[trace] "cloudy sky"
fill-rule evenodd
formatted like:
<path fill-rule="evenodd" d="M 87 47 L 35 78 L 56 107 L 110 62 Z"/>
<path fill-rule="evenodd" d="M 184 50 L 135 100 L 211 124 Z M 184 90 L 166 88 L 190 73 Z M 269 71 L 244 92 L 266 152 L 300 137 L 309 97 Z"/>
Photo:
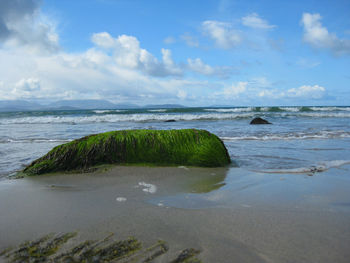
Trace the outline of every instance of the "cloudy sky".
<path fill-rule="evenodd" d="M 116 103 L 135 103 L 140 105 L 152 103 L 177 103 L 189 106 L 228 105 L 232 106 L 269 105 L 350 105 L 350 0 L 297 0 L 293 1 L 257 0 L 190 0 L 163 1 L 153 0 L 41 0 L 0 0 L 0 100 L 54 101 L 64 99 L 106 99 Z"/>

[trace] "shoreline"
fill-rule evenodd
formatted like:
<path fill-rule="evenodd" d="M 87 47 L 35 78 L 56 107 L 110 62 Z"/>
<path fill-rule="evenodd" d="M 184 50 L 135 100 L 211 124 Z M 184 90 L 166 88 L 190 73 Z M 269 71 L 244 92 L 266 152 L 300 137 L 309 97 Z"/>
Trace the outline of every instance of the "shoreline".
<path fill-rule="evenodd" d="M 190 247 L 201 251 L 198 257 L 204 262 L 224 262 L 230 256 L 240 262 L 346 262 L 350 255 L 346 244 L 350 244 L 350 198 L 347 190 L 350 185 L 350 179 L 347 175 L 349 164 L 339 169 L 333 168 L 310 177 L 305 174 L 268 174 L 256 173 L 239 168 L 140 167 L 119 166 L 98 174 L 60 174 L 30 177 L 16 180 L 0 180 L 1 219 L 0 224 L 0 251 L 9 246 L 15 246 L 26 240 L 31 240 L 50 233 L 62 233 L 78 231 L 80 240 L 102 238 L 113 232 L 117 240 L 134 236 L 148 246 L 160 239 L 169 243 L 170 251 L 161 259 L 170 261 L 179 251 Z"/>

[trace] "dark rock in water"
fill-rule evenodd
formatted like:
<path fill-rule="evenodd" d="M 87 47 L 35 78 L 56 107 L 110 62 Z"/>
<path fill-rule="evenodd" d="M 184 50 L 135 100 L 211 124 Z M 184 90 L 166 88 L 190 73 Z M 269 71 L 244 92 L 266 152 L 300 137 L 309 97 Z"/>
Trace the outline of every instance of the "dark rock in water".
<path fill-rule="evenodd" d="M 176 120 L 172 119 L 168 120 L 163 121 L 165 122 L 176 122 Z"/>
<path fill-rule="evenodd" d="M 249 123 L 252 124 L 272 124 L 266 120 L 259 117 L 255 118 Z"/>
<path fill-rule="evenodd" d="M 34 175 L 53 172 L 76 171 L 94 171 L 95 166 L 107 164 L 128 164 L 169 166 L 182 165 L 209 167 L 216 167 L 228 165 L 231 162 L 230 157 L 224 144 L 217 136 L 205 130 L 187 129 L 180 130 L 127 130 L 115 131 L 87 136 L 62 145 L 57 146 L 44 156 L 36 160 L 26 167 L 23 172 L 28 175 Z"/>

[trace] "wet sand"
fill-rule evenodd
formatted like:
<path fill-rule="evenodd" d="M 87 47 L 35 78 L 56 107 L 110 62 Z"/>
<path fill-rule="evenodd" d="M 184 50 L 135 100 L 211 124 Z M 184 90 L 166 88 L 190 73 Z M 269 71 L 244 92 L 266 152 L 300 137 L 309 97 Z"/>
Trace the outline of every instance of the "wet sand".
<path fill-rule="evenodd" d="M 214 169 L 177 167 L 167 168 L 137 167 L 122 167 L 113 168 L 107 171 L 90 174 L 69 174 L 29 177 L 21 179 L 0 181 L 0 250 L 50 233 L 77 231 L 80 240 L 102 238 L 111 233 L 118 239 L 124 239 L 130 236 L 135 236 L 147 246 L 160 239 L 166 241 L 170 248 L 169 253 L 159 258 L 157 262 L 167 262 L 183 249 L 190 247 L 201 250 L 199 257 L 204 262 L 348 262 L 350 255 L 349 247 L 350 241 L 350 166 L 343 166 L 309 176 L 305 174 L 264 174 L 237 168 L 226 168 Z"/>

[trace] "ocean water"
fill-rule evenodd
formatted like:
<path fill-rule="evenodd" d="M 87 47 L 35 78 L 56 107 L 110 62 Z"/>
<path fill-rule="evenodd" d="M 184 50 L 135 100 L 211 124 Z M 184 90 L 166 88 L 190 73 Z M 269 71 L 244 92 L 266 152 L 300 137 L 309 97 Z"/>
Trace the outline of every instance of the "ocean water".
<path fill-rule="evenodd" d="M 55 146 L 91 134 L 115 130 L 130 129 L 177 129 L 188 128 L 205 129 L 219 136 L 224 142 L 235 165 L 244 169 L 268 173 L 310 173 L 321 172 L 333 167 L 341 167 L 346 164 L 350 164 L 350 107 L 224 107 L 220 108 L 189 108 L 155 109 L 113 110 L 48 111 L 20 112 L 0 112 L 0 178 L 5 178 L 22 169 L 32 161 L 46 153 Z M 273 125 L 249 125 L 250 121 L 257 116 L 267 119 Z M 175 122 L 165 122 L 168 120 L 175 120 Z"/>

